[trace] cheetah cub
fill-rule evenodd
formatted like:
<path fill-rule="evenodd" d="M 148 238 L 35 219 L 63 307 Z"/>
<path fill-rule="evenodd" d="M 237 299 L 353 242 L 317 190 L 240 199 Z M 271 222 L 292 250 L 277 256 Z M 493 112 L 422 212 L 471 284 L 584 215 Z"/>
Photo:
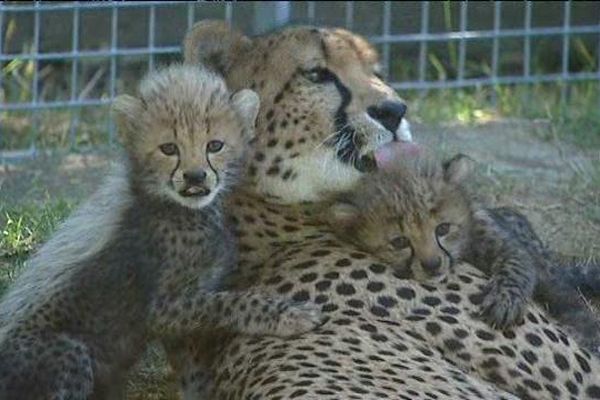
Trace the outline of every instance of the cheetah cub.
<path fill-rule="evenodd" d="M 311 330 L 321 322 L 316 306 L 292 304 L 282 298 L 269 298 L 264 293 L 220 291 L 222 279 L 235 263 L 235 246 L 232 236 L 223 222 L 220 199 L 239 175 L 248 141 L 252 138 L 259 102 L 257 95 L 248 89 L 231 95 L 220 77 L 195 67 L 177 65 L 149 75 L 140 83 L 138 97 L 120 96 L 114 106 L 126 154 L 122 168 L 80 209 L 69 219 L 31 261 L 31 265 L 19 278 L 0 304 L 0 398 L 26 400 L 122 399 L 126 373 L 151 340 L 183 337 L 203 328 L 222 328 L 235 332 L 256 335 L 291 336 Z"/>
<path fill-rule="evenodd" d="M 457 261 L 466 261 L 492 277 L 482 299 L 482 317 L 493 326 L 502 329 L 517 323 L 523 317 L 528 301 L 532 298 L 548 307 L 550 314 L 572 330 L 581 343 L 594 350 L 600 342 L 597 320 L 577 295 L 575 280 L 565 280 L 559 266 L 549 260 L 553 259 L 525 217 L 516 211 L 505 207 L 492 209 L 483 207 L 462 187 L 472 168 L 472 160 L 462 155 L 458 155 L 442 165 L 425 159 L 404 163 L 397 168 L 368 175 L 352 191 L 336 197 L 326 208 L 322 216 L 339 237 L 379 257 L 397 269 L 399 275 L 421 281 L 441 280 Z"/>

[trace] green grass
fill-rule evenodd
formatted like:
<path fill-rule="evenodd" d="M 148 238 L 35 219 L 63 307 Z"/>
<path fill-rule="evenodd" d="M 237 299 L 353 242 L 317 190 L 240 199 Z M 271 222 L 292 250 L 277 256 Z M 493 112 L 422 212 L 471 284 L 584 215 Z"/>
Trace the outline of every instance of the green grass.
<path fill-rule="evenodd" d="M 0 205 L 0 224 L 3 228 L 0 232 L 0 295 L 4 292 L 7 286 L 15 277 L 24 265 L 26 260 L 39 245 L 47 239 L 61 221 L 69 214 L 73 207 L 73 203 L 65 199 L 61 199 L 40 205 L 32 203 L 32 204 L 9 207 Z"/>
<path fill-rule="evenodd" d="M 433 91 L 424 96 L 412 92 L 405 95 L 411 107 L 409 111 L 411 118 L 427 124 L 437 124 L 456 123 L 468 125 L 477 124 L 504 118 L 516 118 L 545 121 L 544 128 L 536 131 L 536 135 L 542 139 L 549 140 L 557 139 L 571 143 L 582 148 L 600 148 L 600 82 L 583 82 L 567 85 L 565 97 L 561 97 L 561 85 L 555 84 L 520 86 L 502 86 L 494 89 L 490 87 L 471 89 Z"/>

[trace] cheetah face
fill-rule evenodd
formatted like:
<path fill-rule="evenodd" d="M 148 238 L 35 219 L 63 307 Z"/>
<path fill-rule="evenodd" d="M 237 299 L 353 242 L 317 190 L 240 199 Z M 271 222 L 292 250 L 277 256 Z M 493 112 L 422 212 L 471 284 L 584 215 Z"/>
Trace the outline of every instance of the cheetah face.
<path fill-rule="evenodd" d="M 259 103 L 257 95 L 250 90 L 243 90 L 231 96 L 223 81 L 214 74 L 191 67 L 175 66 L 147 77 L 140 85 L 138 98 L 122 96 L 116 100 L 115 108 L 121 121 L 120 128 L 132 166 L 135 181 L 146 194 L 170 200 L 189 208 L 198 209 L 210 204 L 217 195 L 231 186 L 239 174 L 244 151 L 250 138 Z"/>
<path fill-rule="evenodd" d="M 327 211 L 330 225 L 339 235 L 396 268 L 404 275 L 421 281 L 438 280 L 444 277 L 462 253 L 470 238 L 470 225 L 473 212 L 471 202 L 461 189 L 459 183 L 464 166 L 457 165 L 467 163 L 467 159 L 457 158 L 447 164 L 444 169 L 425 167 L 412 170 L 413 166 L 404 165 L 402 170 L 378 172 L 362 180 L 355 190 L 339 197 Z"/>
<path fill-rule="evenodd" d="M 256 190 L 281 202 L 294 202 L 321 199 L 325 191 L 340 191 L 348 189 L 366 172 L 376 169 L 376 153 L 389 144 L 407 143 L 412 140 L 408 124 L 404 118 L 406 106 L 393 89 L 384 82 L 380 74 L 377 53 L 364 39 L 343 29 L 320 29 L 309 27 L 292 27 L 267 35 L 250 38 L 232 30 L 222 22 L 204 21 L 199 23 L 188 33 L 184 45 L 186 62 L 203 62 L 223 73 L 229 85 L 234 88 L 248 87 L 260 93 L 261 105 L 256 128 L 257 136 L 248 172 Z"/>

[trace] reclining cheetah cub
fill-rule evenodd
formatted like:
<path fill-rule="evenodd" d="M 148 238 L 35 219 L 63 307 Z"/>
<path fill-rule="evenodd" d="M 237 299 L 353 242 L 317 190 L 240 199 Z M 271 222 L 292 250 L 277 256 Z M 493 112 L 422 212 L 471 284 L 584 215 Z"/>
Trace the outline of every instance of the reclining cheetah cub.
<path fill-rule="evenodd" d="M 458 155 L 442 165 L 421 159 L 411 165 L 407 161 L 399 168 L 367 175 L 354 191 L 337 196 L 323 214 L 337 235 L 373 254 L 378 254 L 384 261 L 397 266 L 399 275 L 423 281 L 443 278 L 456 261 L 465 261 L 492 276 L 482 303 L 482 315 L 488 323 L 503 330 L 522 319 L 528 301 L 532 298 L 548 307 L 550 314 L 566 326 L 583 345 L 596 352 L 600 341 L 598 321 L 577 293 L 579 278 L 565 279 L 564 268 L 553 261 L 553 255 L 544 246 L 525 217 L 511 208 L 483 208 L 461 185 L 471 169 L 471 159 L 462 155 Z"/>
<path fill-rule="evenodd" d="M 173 66 L 144 78 L 139 87 L 139 97 L 123 96 L 116 100 L 115 108 L 127 155 L 124 167 L 71 218 L 40 251 L 0 304 L 0 398 L 25 400 L 94 399 L 121 398 L 126 371 L 138 359 L 149 340 L 181 337 L 204 327 L 220 327 L 247 334 L 284 336 L 295 335 L 312 329 L 320 322 L 315 308 L 291 304 L 286 300 L 267 297 L 260 293 L 219 291 L 223 275 L 235 264 L 234 241 L 222 221 L 220 197 L 232 184 L 242 163 L 247 143 L 251 138 L 259 103 L 257 95 L 248 89 L 231 95 L 222 80 L 213 74 L 195 67 Z"/>

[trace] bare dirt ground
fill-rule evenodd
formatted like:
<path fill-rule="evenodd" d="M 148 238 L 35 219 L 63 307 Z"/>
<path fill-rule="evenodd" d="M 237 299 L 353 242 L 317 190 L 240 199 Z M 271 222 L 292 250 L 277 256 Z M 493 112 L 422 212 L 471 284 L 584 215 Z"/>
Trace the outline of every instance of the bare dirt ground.
<path fill-rule="evenodd" d="M 417 141 L 448 155 L 460 152 L 470 155 L 481 164 L 473 186 L 493 205 L 512 205 L 527 215 L 544 240 L 557 250 L 569 255 L 600 256 L 600 149 L 580 149 L 558 141 L 540 139 L 539 133 L 548 130 L 544 122 L 513 120 L 504 120 L 477 126 L 437 126 L 413 125 L 413 132 Z M 0 167 L 0 198 L 9 205 L 29 201 L 41 202 L 61 198 L 77 201 L 91 192 L 106 174 L 109 156 L 105 153 L 88 155 L 73 154 L 65 156 L 41 157 L 35 160 Z M 159 352 L 153 351 L 134 373 L 130 388 L 130 399 L 169 399 L 167 384 L 172 384 Z"/>

